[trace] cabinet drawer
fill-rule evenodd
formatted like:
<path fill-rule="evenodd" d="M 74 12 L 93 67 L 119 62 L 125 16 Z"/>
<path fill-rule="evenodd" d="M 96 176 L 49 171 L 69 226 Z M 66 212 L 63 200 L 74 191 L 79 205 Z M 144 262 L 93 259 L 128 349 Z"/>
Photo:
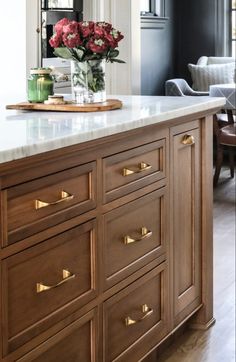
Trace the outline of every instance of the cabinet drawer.
<path fill-rule="evenodd" d="M 167 220 L 168 216 L 166 212 L 166 188 L 162 188 L 139 199 L 114 210 L 108 213 L 104 216 L 104 256 L 105 286 L 107 288 L 139 269 L 147 263 L 165 253 Z"/>
<path fill-rule="evenodd" d="M 107 202 L 127 194 L 165 177 L 165 163 L 166 141 L 167 140 L 163 139 L 162 140 L 138 147 L 103 159 L 104 185 L 104 201 Z"/>
<path fill-rule="evenodd" d="M 63 171 L 56 174 L 45 177 L 10 188 L 4 191 L 5 195 L 7 215 L 8 242 L 5 244 L 10 244 L 20 239 L 24 238 L 65 220 L 69 218 L 89 210 L 96 206 L 95 199 L 96 165 L 95 161 L 91 163 Z"/>
<path fill-rule="evenodd" d="M 7 286 L 3 291 L 3 297 L 6 308 L 3 318 L 7 326 L 7 338 L 11 351 L 49 326 L 51 322 L 50 317 L 55 322 L 60 316 L 60 312 L 65 313 L 65 309 L 69 303 L 73 303 L 77 306 L 82 306 L 94 298 L 97 294 L 97 283 L 95 278 L 96 268 L 96 260 L 95 221 L 91 221 L 87 223 L 56 236 L 38 245 L 9 258 L 3 261 L 3 285 Z"/>
<path fill-rule="evenodd" d="M 97 311 L 93 310 L 81 318 L 71 323 L 71 325 L 65 328 L 47 341 L 28 353 L 28 354 L 17 360 L 17 362 L 27 362 L 31 361 L 38 362 L 93 362 L 97 361 L 97 350 L 96 346 L 97 334 Z"/>
<path fill-rule="evenodd" d="M 113 361 L 136 362 L 160 340 L 168 332 L 167 309 L 167 293 L 168 289 L 165 264 L 161 264 L 160 266 L 154 269 L 143 277 L 138 280 L 104 303 L 103 310 L 104 314 L 105 332 L 104 340 L 105 346 L 105 361 Z"/>

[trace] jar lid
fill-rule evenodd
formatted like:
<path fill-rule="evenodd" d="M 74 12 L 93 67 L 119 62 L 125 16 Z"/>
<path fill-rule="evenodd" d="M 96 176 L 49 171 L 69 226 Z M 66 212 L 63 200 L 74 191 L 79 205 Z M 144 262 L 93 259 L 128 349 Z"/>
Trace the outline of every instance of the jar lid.
<path fill-rule="evenodd" d="M 48 68 L 31 68 L 30 73 L 32 75 L 37 75 L 35 74 L 41 75 L 50 74 L 52 71 L 52 69 Z"/>

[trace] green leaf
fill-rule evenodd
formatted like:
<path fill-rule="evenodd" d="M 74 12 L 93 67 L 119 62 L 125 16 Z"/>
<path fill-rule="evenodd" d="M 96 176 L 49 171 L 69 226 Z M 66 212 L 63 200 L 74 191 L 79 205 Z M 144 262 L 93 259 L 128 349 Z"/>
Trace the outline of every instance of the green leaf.
<path fill-rule="evenodd" d="M 74 48 L 73 49 L 73 50 L 77 59 L 80 61 L 83 57 L 84 55 L 84 51 L 80 49 Z"/>
<path fill-rule="evenodd" d="M 102 59 L 102 56 L 99 54 L 87 54 L 89 55 L 85 55 L 83 60 L 98 60 Z"/>
<path fill-rule="evenodd" d="M 80 70 L 86 74 L 87 74 L 88 70 L 88 67 L 86 62 L 79 62 L 78 66 Z"/>
<path fill-rule="evenodd" d="M 111 49 L 109 53 L 109 57 L 111 58 L 115 58 L 119 55 L 119 51 L 115 49 Z"/>
<path fill-rule="evenodd" d="M 113 58 L 111 59 L 110 60 L 111 63 L 115 62 L 120 63 L 127 63 L 125 61 L 118 59 L 114 58 L 116 59 Z"/>
<path fill-rule="evenodd" d="M 55 48 L 54 53 L 55 56 L 65 59 L 74 59 L 73 55 L 69 49 L 65 47 L 58 47 L 60 48 Z"/>

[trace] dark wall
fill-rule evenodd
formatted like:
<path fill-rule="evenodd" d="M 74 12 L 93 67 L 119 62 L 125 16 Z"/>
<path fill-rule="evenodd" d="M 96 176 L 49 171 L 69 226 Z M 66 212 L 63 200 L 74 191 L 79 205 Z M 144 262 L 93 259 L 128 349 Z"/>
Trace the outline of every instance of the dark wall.
<path fill-rule="evenodd" d="M 165 23 L 164 28 L 160 29 L 142 29 L 141 32 L 141 82 L 141 89 L 142 95 L 159 95 L 163 94 L 165 80 L 171 78 L 174 73 L 174 63 L 175 59 L 174 52 L 174 2 L 177 0 L 166 0 L 166 16 L 170 18 Z"/>
<path fill-rule="evenodd" d="M 215 55 L 216 41 L 216 12 L 217 0 L 177 0 L 175 3 L 175 13 L 177 21 L 176 23 L 175 42 L 175 52 L 176 56 L 175 71 L 176 76 L 190 81 L 190 74 L 187 67 L 188 63 L 196 64 L 199 57 L 204 55 L 209 56 Z"/>
<path fill-rule="evenodd" d="M 169 18 L 164 29 L 142 29 L 141 34 L 141 52 L 142 56 L 141 69 L 141 79 L 142 85 L 141 90 L 143 95 L 159 95 L 164 94 L 164 84 L 166 80 L 176 77 L 184 78 L 191 84 L 190 74 L 187 67 L 188 63 L 196 63 L 199 57 L 203 55 L 211 56 L 215 55 L 216 45 L 216 12 L 217 0 L 166 0 L 166 16 Z"/>

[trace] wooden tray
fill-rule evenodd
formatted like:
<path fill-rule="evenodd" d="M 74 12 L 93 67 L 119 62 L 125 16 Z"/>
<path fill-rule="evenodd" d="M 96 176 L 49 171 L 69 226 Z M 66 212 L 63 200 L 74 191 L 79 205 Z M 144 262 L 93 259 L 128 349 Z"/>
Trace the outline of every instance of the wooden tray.
<path fill-rule="evenodd" d="M 115 99 L 109 99 L 102 103 L 82 104 L 79 105 L 71 102 L 67 102 L 66 104 L 54 104 L 34 103 L 24 102 L 16 104 L 6 106 L 6 109 L 22 110 L 35 111 L 39 111 L 74 112 L 87 112 L 108 111 L 122 108 L 122 101 Z"/>

